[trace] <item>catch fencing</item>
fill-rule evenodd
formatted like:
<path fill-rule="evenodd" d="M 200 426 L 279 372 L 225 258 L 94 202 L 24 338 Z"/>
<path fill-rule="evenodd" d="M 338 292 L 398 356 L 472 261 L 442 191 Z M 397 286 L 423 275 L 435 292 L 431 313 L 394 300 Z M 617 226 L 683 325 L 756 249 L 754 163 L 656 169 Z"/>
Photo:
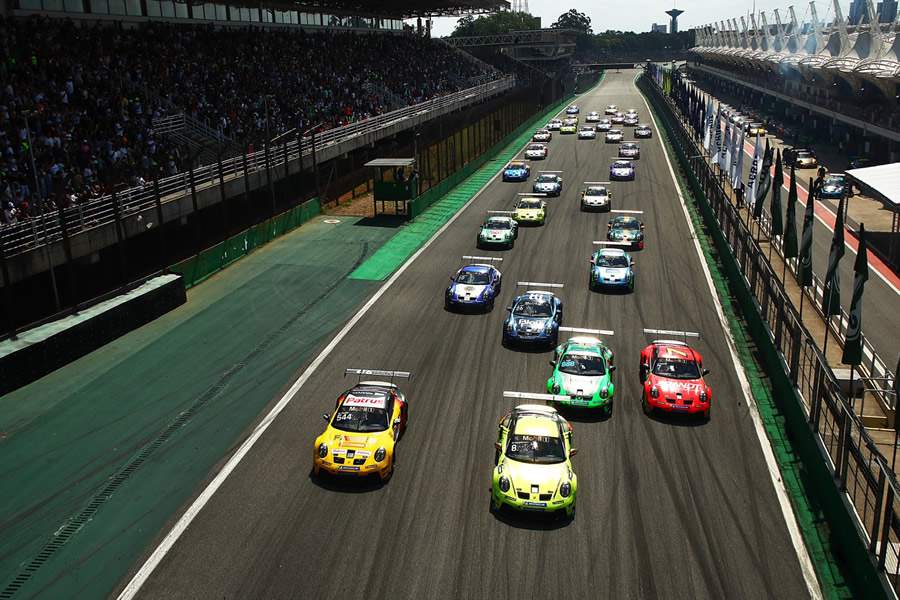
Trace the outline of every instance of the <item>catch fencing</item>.
<path fill-rule="evenodd" d="M 857 530 L 873 563 L 884 576 L 896 595 L 900 565 L 900 497 L 900 488 L 890 464 L 881 453 L 847 400 L 841 385 L 816 342 L 804 325 L 797 310 L 767 256 L 742 218 L 738 208 L 730 199 L 725 185 L 706 158 L 701 144 L 676 105 L 649 77 L 642 77 L 641 86 L 663 120 L 681 164 L 698 200 L 707 201 L 765 324 L 771 341 L 778 352 L 780 361 L 798 397 L 808 425 L 818 437 L 827 465 L 858 524 Z M 887 383 L 894 378 L 885 368 Z"/>

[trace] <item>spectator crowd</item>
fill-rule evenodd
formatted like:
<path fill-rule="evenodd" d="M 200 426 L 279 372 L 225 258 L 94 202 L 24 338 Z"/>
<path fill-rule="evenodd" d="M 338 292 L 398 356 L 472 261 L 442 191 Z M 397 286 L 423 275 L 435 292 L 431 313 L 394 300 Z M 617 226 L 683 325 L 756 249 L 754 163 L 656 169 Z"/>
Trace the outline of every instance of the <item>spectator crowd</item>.
<path fill-rule="evenodd" d="M 193 151 L 153 132 L 153 119 L 182 112 L 245 146 L 293 129 L 304 131 L 320 123 L 322 129 L 340 126 L 468 87 L 473 78 L 488 74 L 475 62 L 462 59 L 456 51 L 438 42 L 411 35 L 250 28 L 230 29 L 165 23 L 88 25 L 50 18 L 0 19 L 0 197 L 2 222 L 8 224 L 54 209 L 89 200 L 118 186 L 136 185 L 155 176 L 172 175 L 191 165 Z"/>

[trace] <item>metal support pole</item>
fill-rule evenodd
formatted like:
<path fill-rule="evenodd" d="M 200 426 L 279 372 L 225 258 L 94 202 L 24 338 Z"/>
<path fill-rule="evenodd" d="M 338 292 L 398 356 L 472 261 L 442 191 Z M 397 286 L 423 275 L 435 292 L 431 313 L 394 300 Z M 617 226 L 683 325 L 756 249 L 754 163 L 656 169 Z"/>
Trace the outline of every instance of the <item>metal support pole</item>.
<path fill-rule="evenodd" d="M 159 185 L 158 174 L 154 171 L 153 179 L 154 189 L 154 194 L 159 232 L 160 250 L 160 258 L 162 265 L 161 269 L 164 273 L 168 273 L 168 266 L 166 240 L 165 236 L 161 195 Z"/>
<path fill-rule="evenodd" d="M 314 173 L 316 195 L 322 202 L 321 193 L 320 180 L 316 144 L 316 133 L 314 129 L 311 135 L 312 157 Z"/>
<path fill-rule="evenodd" d="M 271 212 L 270 216 L 274 217 L 276 213 L 276 205 L 273 184 L 272 185 L 271 168 L 269 154 L 269 142 L 267 138 L 264 143 L 264 156 L 266 173 L 267 185 L 269 190 L 271 205 Z"/>
<path fill-rule="evenodd" d="M 121 217 L 121 210 L 117 193 L 114 190 L 112 196 L 117 243 L 117 248 L 119 256 L 121 281 L 122 285 L 120 289 L 126 289 L 128 282 L 128 277 L 126 247 L 126 233 L 124 230 L 124 224 Z M 192 189 L 193 187 L 193 178 L 191 177 Z"/>
<path fill-rule="evenodd" d="M 222 150 L 220 149 L 217 155 L 217 163 L 220 185 L 220 195 L 221 209 L 223 217 L 223 231 L 227 237 L 229 229 L 228 228 L 228 214 L 224 180 L 224 172 L 222 162 Z"/>
<path fill-rule="evenodd" d="M 58 207 L 58 216 L 63 240 L 63 244 L 66 261 L 66 268 L 68 280 L 67 287 L 72 296 L 73 307 L 72 305 L 73 314 L 77 314 L 79 309 L 79 303 L 77 299 L 77 295 L 74 291 L 75 274 L 72 272 L 73 266 L 73 261 L 71 245 L 71 241 L 68 235 L 64 209 Z"/>
<path fill-rule="evenodd" d="M 54 300 L 55 311 L 59 313 L 61 306 L 55 272 L 49 238 L 48 239 L 46 220 L 46 212 L 41 209 L 41 221 L 43 233 L 43 242 L 46 260 L 47 260 L 52 289 Z"/>

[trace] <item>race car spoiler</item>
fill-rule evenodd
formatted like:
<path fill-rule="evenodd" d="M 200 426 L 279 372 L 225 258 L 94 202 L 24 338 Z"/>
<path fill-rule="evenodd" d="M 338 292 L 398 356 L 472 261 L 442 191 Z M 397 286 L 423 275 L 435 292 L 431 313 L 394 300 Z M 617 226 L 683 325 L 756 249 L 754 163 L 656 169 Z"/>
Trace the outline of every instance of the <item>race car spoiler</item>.
<path fill-rule="evenodd" d="M 546 193 L 526 192 L 521 192 L 517 194 L 518 196 L 535 197 L 546 197 L 547 195 Z"/>
<path fill-rule="evenodd" d="M 389 377 L 392 383 L 395 378 L 407 379 L 411 379 L 412 375 L 411 372 L 390 370 L 368 369 L 346 368 L 344 372 L 345 377 L 349 374 L 357 374 L 360 381 L 363 376 L 372 376 Z"/>
<path fill-rule="evenodd" d="M 592 243 L 593 245 L 614 246 L 629 246 L 633 245 L 629 242 L 619 241 L 593 241 Z"/>
<path fill-rule="evenodd" d="M 488 210 L 487 213 L 492 214 L 497 214 L 510 215 L 515 214 L 515 211 L 510 211 L 492 210 Z"/>
<path fill-rule="evenodd" d="M 563 288 L 565 284 L 557 283 L 536 282 L 522 281 L 517 282 L 517 286 L 528 287 L 536 286 L 552 288 Z"/>
<path fill-rule="evenodd" d="M 564 395 L 533 393 L 510 391 L 503 391 L 503 398 L 523 399 L 530 400 L 551 401 L 562 402 L 571 400 L 570 396 Z"/>
<path fill-rule="evenodd" d="M 497 257 L 473 256 L 465 255 L 461 257 L 464 260 L 475 261 L 502 262 L 504 258 Z"/>
<path fill-rule="evenodd" d="M 697 332 L 684 331 L 680 330 L 667 330 L 644 328 L 642 332 L 646 335 L 667 335 L 681 337 L 686 339 L 687 337 L 700 339 L 701 335 Z"/>
<path fill-rule="evenodd" d="M 614 213 L 629 214 L 643 214 L 644 211 L 640 210 L 639 210 L 617 209 L 619 210 L 611 210 L 610 212 Z"/>
<path fill-rule="evenodd" d="M 561 332 L 567 332 L 588 334 L 597 335 L 605 335 L 610 336 L 614 335 L 614 331 L 610 330 L 591 329 L 587 328 L 568 327 L 564 327 L 560 326 L 558 330 Z"/>
<path fill-rule="evenodd" d="M 612 184 L 608 181 L 586 181 L 582 183 L 585 185 L 608 185 Z"/>
<path fill-rule="evenodd" d="M 538 171 L 538 173 L 546 173 L 551 174 L 562 173 L 565 171 L 559 170 L 540 170 L 542 171 Z"/>

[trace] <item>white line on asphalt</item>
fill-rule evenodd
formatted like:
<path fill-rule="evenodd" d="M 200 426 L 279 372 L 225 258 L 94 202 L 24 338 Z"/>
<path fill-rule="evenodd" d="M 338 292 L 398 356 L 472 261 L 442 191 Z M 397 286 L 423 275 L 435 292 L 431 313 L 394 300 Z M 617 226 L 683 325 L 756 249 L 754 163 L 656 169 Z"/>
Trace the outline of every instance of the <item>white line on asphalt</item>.
<path fill-rule="evenodd" d="M 698 239 L 664 142 L 660 138 L 660 144 L 687 223 L 709 288 L 741 387 L 754 426 L 789 533 L 796 551 L 802 574 L 811 597 L 818 599 L 822 598 L 821 590 L 809 555 L 801 534 L 769 440 L 763 427 L 755 401 L 752 395 L 747 377 L 737 355 L 736 344 L 731 332 Z M 661 130 L 645 97 L 640 94 L 657 130 Z"/>
<path fill-rule="evenodd" d="M 192 522 L 269 427 L 292 400 L 297 393 L 336 347 L 357 323 L 417 258 L 487 189 L 502 172 L 501 169 L 486 182 L 472 198 L 459 210 L 418 250 L 391 276 L 344 326 L 331 341 L 309 365 L 265 417 L 255 428 L 179 519 L 147 559 L 118 596 L 118 600 L 130 600 L 136 597 L 141 588 Z M 556 113 L 557 117 L 565 109 Z"/>

